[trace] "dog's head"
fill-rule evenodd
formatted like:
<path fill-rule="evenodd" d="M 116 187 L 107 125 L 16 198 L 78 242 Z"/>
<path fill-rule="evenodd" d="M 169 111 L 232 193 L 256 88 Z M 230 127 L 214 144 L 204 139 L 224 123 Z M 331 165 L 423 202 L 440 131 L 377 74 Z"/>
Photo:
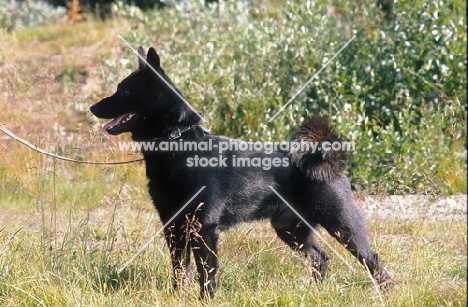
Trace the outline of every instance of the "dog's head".
<path fill-rule="evenodd" d="M 152 47 L 145 55 L 143 48 L 139 46 L 139 67 L 127 77 L 118 84 L 117 91 L 111 96 L 103 99 L 89 108 L 93 114 L 102 119 L 114 119 L 103 126 L 103 130 L 114 136 L 125 132 L 131 132 L 134 139 L 150 139 L 162 137 L 179 126 L 196 124 L 200 118 L 185 102 L 182 95 L 161 67 L 159 56 Z"/>

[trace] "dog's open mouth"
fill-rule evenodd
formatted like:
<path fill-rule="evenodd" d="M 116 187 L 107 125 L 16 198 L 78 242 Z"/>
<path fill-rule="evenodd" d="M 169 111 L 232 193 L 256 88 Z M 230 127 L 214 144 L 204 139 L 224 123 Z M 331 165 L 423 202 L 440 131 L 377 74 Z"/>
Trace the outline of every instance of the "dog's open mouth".
<path fill-rule="evenodd" d="M 122 132 L 123 132 L 124 128 L 125 127 L 134 122 L 136 118 L 137 118 L 136 113 L 127 113 L 125 114 L 120 116 L 115 118 L 115 119 L 108 123 L 104 125 L 102 129 L 107 132 L 111 134 L 118 134 Z"/>

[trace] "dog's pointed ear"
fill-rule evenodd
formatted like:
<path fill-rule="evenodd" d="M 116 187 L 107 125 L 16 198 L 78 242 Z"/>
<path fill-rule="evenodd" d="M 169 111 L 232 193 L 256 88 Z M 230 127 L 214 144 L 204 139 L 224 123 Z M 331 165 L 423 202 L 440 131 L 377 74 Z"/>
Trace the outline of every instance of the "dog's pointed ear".
<path fill-rule="evenodd" d="M 146 57 L 148 64 L 152 66 L 155 70 L 159 72 L 161 71 L 160 62 L 160 58 L 159 56 L 153 47 L 151 47 L 148 51 L 147 57 Z"/>
<path fill-rule="evenodd" d="M 139 65 L 139 69 L 142 69 L 146 68 L 146 64 L 142 59 L 142 58 L 146 60 L 147 57 L 142 46 L 139 46 L 138 51 L 139 56 L 138 57 Z"/>

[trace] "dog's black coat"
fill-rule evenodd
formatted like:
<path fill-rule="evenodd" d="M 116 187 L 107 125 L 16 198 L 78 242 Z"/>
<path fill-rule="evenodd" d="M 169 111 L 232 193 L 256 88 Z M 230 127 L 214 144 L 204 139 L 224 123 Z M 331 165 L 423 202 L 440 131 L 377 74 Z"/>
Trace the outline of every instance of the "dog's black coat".
<path fill-rule="evenodd" d="M 348 179 L 341 173 L 344 156 L 342 152 L 279 151 L 269 154 L 253 151 L 229 151 L 222 153 L 228 162 L 234 157 L 285 158 L 289 166 L 272 167 L 269 171 L 259 167 L 233 167 L 231 163 L 224 167 L 187 167 L 187 159 L 196 154 L 200 157 L 219 157 L 217 150 L 191 152 L 173 151 L 167 152 L 143 151 L 150 194 L 163 222 L 167 222 L 203 186 L 207 186 L 165 230 L 174 270 L 175 284 L 189 272 L 190 248 L 194 254 L 202 296 L 214 297 L 215 277 L 217 270 L 217 249 L 218 231 L 238 223 L 262 219 L 269 219 L 278 236 L 292 248 L 302 253 L 309 259 L 314 270 L 314 279 L 323 280 L 328 262 L 328 255 L 318 244 L 312 232 L 288 206 L 271 190 L 270 185 L 291 204 L 313 227 L 321 225 L 367 267 L 380 285 L 392 284 L 392 280 L 380 263 L 376 253 L 371 249 L 363 216 L 354 203 Z M 139 68 L 121 82 L 114 94 L 91 107 L 92 114 L 100 118 L 115 119 L 103 128 L 109 133 L 114 135 L 131 131 L 133 140 L 160 143 L 179 136 L 185 141 L 211 141 L 215 144 L 233 139 L 209 135 L 199 124 L 200 118 L 181 98 L 181 94 L 161 68 L 159 57 L 154 49 L 150 48 L 146 56 L 140 46 L 139 52 L 149 65 L 140 59 Z M 319 118 L 312 118 L 305 121 L 299 129 L 292 134 L 291 141 L 332 142 L 340 139 L 325 121 Z M 177 95 L 168 85 L 177 90 Z M 158 71 L 159 77 L 152 69 Z"/>

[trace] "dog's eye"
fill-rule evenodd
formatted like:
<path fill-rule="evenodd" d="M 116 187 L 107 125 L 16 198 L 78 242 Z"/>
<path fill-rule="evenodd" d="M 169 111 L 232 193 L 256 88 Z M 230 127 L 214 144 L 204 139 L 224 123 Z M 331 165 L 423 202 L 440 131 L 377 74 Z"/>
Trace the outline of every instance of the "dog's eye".
<path fill-rule="evenodd" d="M 130 96 L 130 91 L 126 90 L 122 91 L 121 95 L 122 97 L 126 97 Z"/>

